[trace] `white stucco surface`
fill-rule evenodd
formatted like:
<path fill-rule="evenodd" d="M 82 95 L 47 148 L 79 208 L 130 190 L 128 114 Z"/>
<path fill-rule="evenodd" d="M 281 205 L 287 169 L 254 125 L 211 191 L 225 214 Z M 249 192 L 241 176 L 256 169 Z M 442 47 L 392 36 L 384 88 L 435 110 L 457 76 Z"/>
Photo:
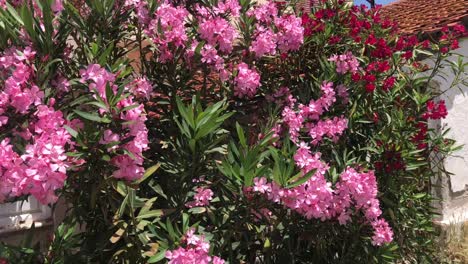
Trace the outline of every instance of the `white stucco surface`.
<path fill-rule="evenodd" d="M 454 154 L 457 156 L 448 157 L 446 161 L 446 169 L 450 172 L 454 174 L 450 176 L 450 187 L 452 192 L 460 192 L 466 190 L 468 186 L 468 87 L 458 87 L 462 90 L 455 88 L 450 90 L 440 97 L 446 101 L 448 112 L 448 116 L 442 122 L 442 126 L 446 125 L 452 129 L 447 136 L 456 140 L 457 144 L 466 145 L 463 149 Z M 465 61 L 468 62 L 468 37 L 460 41 L 460 49 L 455 51 L 465 56 Z M 448 75 L 447 81 L 439 78 L 441 85 L 440 89 L 444 90 L 448 88 L 454 78 L 454 76 L 449 69 L 444 70 Z"/>
<path fill-rule="evenodd" d="M 442 223 L 449 224 L 468 221 L 468 86 L 459 85 L 459 86 L 451 89 L 442 94 L 439 99 L 446 101 L 448 116 L 437 124 L 443 127 L 450 127 L 450 132 L 445 136 L 455 140 L 457 145 L 465 145 L 462 149 L 456 152 L 451 156 L 446 158 L 444 162 L 445 169 L 452 174 L 446 177 L 439 183 L 442 183 L 441 195 L 442 203 Z M 446 68 L 442 71 L 446 74 L 445 79 L 441 77 L 436 78 L 440 90 L 443 91 L 447 90 L 453 82 L 455 76 L 450 68 Z M 454 51 L 464 56 L 465 62 L 468 62 L 468 38 L 460 40 L 460 48 Z M 468 76 L 466 71 L 464 79 Z M 451 58 L 452 61 L 458 58 Z"/>

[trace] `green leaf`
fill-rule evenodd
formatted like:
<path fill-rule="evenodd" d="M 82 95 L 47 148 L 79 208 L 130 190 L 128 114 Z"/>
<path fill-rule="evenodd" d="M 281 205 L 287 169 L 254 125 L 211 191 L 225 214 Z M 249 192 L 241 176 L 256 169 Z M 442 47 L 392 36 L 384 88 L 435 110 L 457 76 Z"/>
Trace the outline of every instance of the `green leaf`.
<path fill-rule="evenodd" d="M 426 196 L 428 194 L 424 193 L 417 193 L 419 194 L 415 194 L 413 197 L 413 198 L 418 199 L 420 199 Z"/>
<path fill-rule="evenodd" d="M 162 250 L 164 251 L 161 251 L 150 258 L 148 259 L 147 263 L 156 263 L 164 259 L 165 257 L 166 250 Z"/>
<path fill-rule="evenodd" d="M 195 214 L 200 214 L 206 212 L 206 208 L 204 207 L 194 207 L 190 209 L 189 208 L 189 212 Z"/>
<path fill-rule="evenodd" d="M 285 187 L 288 188 L 293 188 L 298 186 L 304 183 L 312 177 L 312 175 L 314 175 L 317 170 L 315 169 L 310 171 L 307 174 L 302 177 L 301 178 L 302 172 L 300 172 L 290 179 L 287 181 L 292 184 L 290 184 Z"/>
<path fill-rule="evenodd" d="M 96 114 L 93 114 L 85 112 L 78 110 L 74 110 L 75 113 L 84 118 L 89 120 L 104 123 L 110 123 L 103 118 Z"/>
<path fill-rule="evenodd" d="M 7 11 L 9 12 L 12 17 L 16 19 L 16 20 L 20 25 L 24 25 L 23 19 L 20 16 L 14 8 L 7 2 L 6 3 Z"/>
<path fill-rule="evenodd" d="M 242 147 L 247 148 L 247 144 L 244 131 L 240 125 L 236 121 L 236 127 L 237 133 L 239 140 L 239 141 L 242 146 Z"/>
<path fill-rule="evenodd" d="M 147 169 L 146 170 L 142 178 L 141 178 L 134 183 L 136 183 L 138 184 L 142 182 L 152 175 L 152 174 L 158 170 L 161 164 L 160 163 L 156 163 L 158 164 L 154 165 Z"/>
<path fill-rule="evenodd" d="M 23 5 L 20 11 L 21 13 L 22 20 L 24 24 L 24 26 L 26 30 L 33 40 L 37 40 L 37 35 L 35 31 L 34 32 L 33 20 L 33 16 L 31 12 L 28 8 L 27 5 Z"/>
<path fill-rule="evenodd" d="M 69 135 L 73 135 L 71 136 L 75 138 L 78 136 L 78 132 L 72 128 L 67 125 L 64 125 L 64 128 L 71 134 Z"/>
<path fill-rule="evenodd" d="M 190 110 L 191 109 L 186 108 L 180 99 L 177 96 L 176 101 L 179 112 L 185 121 L 193 128 L 195 128 L 195 125 L 193 117 L 191 118 L 192 115 L 189 115 L 188 110 Z"/>
<path fill-rule="evenodd" d="M 138 219 L 152 218 L 156 218 L 160 217 L 164 215 L 164 211 L 160 209 L 156 210 L 151 210 L 138 215 L 137 218 Z"/>

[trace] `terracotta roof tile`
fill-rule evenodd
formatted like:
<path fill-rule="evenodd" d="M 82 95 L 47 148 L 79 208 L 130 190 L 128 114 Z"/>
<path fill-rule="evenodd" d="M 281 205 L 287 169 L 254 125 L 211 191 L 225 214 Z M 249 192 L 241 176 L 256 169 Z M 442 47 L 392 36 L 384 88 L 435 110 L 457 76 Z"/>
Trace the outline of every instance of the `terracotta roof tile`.
<path fill-rule="evenodd" d="M 439 31 L 442 27 L 462 22 L 466 23 L 468 19 L 468 0 L 401 0 L 382 7 L 380 11 L 383 16 L 398 22 L 402 33 L 407 34 L 411 34 L 420 32 L 429 33 L 433 33 Z"/>

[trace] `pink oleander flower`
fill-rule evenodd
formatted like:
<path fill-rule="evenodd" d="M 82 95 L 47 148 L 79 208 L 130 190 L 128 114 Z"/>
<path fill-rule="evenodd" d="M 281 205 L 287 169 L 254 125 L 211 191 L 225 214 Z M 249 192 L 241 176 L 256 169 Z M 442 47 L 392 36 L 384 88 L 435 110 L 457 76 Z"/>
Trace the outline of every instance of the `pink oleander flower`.
<path fill-rule="evenodd" d="M 56 13 L 59 13 L 64 10 L 64 8 L 62 0 L 54 0 L 51 7 L 52 11 Z"/>
<path fill-rule="evenodd" d="M 108 71 L 97 64 L 91 64 L 85 69 L 80 70 L 81 82 L 86 83 L 84 82 L 91 81 L 89 87 L 90 91 L 97 92 L 102 99 L 107 100 L 106 89 L 107 85 L 110 85 L 113 92 L 116 93 L 117 91 L 117 86 L 113 84 L 115 80 L 116 76 L 112 73 L 108 72 Z"/>
<path fill-rule="evenodd" d="M 222 59 L 218 54 L 217 50 L 211 45 L 209 44 L 205 44 L 207 45 L 204 45 L 200 52 L 201 56 L 202 56 L 201 60 L 203 63 L 210 64 L 216 64 L 221 60 L 222 62 Z"/>
<path fill-rule="evenodd" d="M 124 133 L 119 135 L 114 133 L 110 130 L 105 130 L 103 137 L 100 141 L 101 144 L 107 144 L 118 141 L 124 141 L 129 138 L 133 139 L 123 145 L 117 146 L 113 146 L 107 151 L 114 151 L 120 149 L 128 151 L 132 155 L 119 155 L 112 158 L 110 163 L 118 168 L 113 174 L 114 177 L 131 181 L 141 178 L 144 172 L 143 163 L 143 152 L 148 149 L 148 130 L 144 122 L 147 120 L 143 104 L 136 103 L 133 96 L 126 96 L 117 103 L 117 108 L 127 110 L 120 112 L 120 117 Z M 110 85 L 116 94 L 116 85 L 112 83 L 115 81 L 115 75 L 106 71 L 98 65 L 89 65 L 87 69 L 81 71 L 82 81 L 93 81 L 89 84 L 90 89 L 94 87 L 101 97 L 106 99 L 106 86 Z M 136 97 L 144 98 L 148 98 L 152 89 L 151 85 L 145 77 L 134 79 L 129 89 Z"/>
<path fill-rule="evenodd" d="M 239 0 L 226 0 L 222 1 L 218 1 L 218 5 L 217 6 L 213 8 L 214 13 L 218 15 L 225 14 L 229 13 L 233 18 L 239 17 L 241 7 L 239 3 Z"/>
<path fill-rule="evenodd" d="M 289 132 L 290 138 L 293 142 L 297 143 L 299 136 L 300 130 L 304 121 L 304 116 L 299 113 L 297 113 L 287 106 L 283 110 L 282 114 L 283 122 L 286 123 L 289 128 Z"/>
<path fill-rule="evenodd" d="M 106 130 L 105 130 L 103 135 L 99 142 L 99 143 L 104 145 L 112 143 L 117 142 L 120 140 L 120 136 L 117 134 L 112 132 L 112 130 L 108 129 Z M 118 145 L 114 145 L 109 149 L 107 150 L 116 150 L 118 147 Z"/>
<path fill-rule="evenodd" d="M 5 80 L 4 84 L 4 88 L 0 96 L 0 114 L 4 113 L 7 107 L 11 106 L 15 109 L 17 113 L 26 114 L 28 110 L 30 110 L 33 105 L 36 106 L 42 103 L 44 93 L 32 82 L 35 74 L 34 69 L 30 64 L 30 61 L 34 59 L 35 53 L 29 46 L 21 50 L 15 47 L 11 47 L 0 54 L 0 79 Z"/>
<path fill-rule="evenodd" d="M 336 101 L 336 97 L 335 96 L 336 94 L 333 88 L 333 83 L 324 81 L 321 86 L 321 91 L 322 89 L 323 94 L 321 98 L 317 100 L 317 104 L 318 102 L 324 110 L 328 110 L 331 105 Z"/>
<path fill-rule="evenodd" d="M 123 148 L 133 154 L 134 158 L 136 164 L 141 165 L 143 162 L 143 152 L 148 149 L 148 130 L 145 124 L 146 119 L 147 120 L 146 116 L 144 112 L 144 106 L 141 104 L 136 107 L 126 111 L 121 114 L 121 119 L 125 122 L 122 128 L 128 129 L 129 132 L 123 136 L 123 138 L 132 137 L 134 139 L 124 145 Z M 132 105 L 134 105 L 132 97 L 129 97 L 119 102 L 118 106 L 122 108 Z"/>
<path fill-rule="evenodd" d="M 254 179 L 254 186 L 249 190 L 261 194 L 271 201 L 279 203 L 288 208 L 294 210 L 308 219 L 314 218 L 323 220 L 336 218 L 342 226 L 351 220 L 352 207 L 363 212 L 368 222 L 374 229 L 373 244 L 379 246 L 385 243 L 391 242 L 393 238 L 393 234 L 387 222 L 378 219 L 382 213 L 380 209 L 380 205 L 377 199 L 377 183 L 373 171 L 365 172 L 360 172 L 348 167 L 340 176 L 340 178 L 336 185 L 335 189 L 332 189 L 332 184 L 325 179 L 324 175 L 329 169 L 328 165 L 320 160 L 321 153 L 311 153 L 309 145 L 302 141 L 294 157 L 295 164 L 301 169 L 304 174 L 314 170 L 313 175 L 304 183 L 296 187 L 290 188 L 284 188 L 278 185 L 274 182 L 270 183 L 263 177 Z"/>
<path fill-rule="evenodd" d="M 266 193 L 270 191 L 271 189 L 271 188 L 270 184 L 267 184 L 267 181 L 265 177 L 260 177 L 262 178 L 255 178 L 254 181 L 254 185 L 253 190 L 260 193 Z"/>
<path fill-rule="evenodd" d="M 64 77 L 59 75 L 56 79 L 52 80 L 51 83 L 53 85 L 61 92 L 69 92 L 71 85 L 69 81 Z"/>
<path fill-rule="evenodd" d="M 390 227 L 388 223 L 383 219 L 381 219 L 371 223 L 374 230 L 374 234 L 372 238 L 372 244 L 378 246 L 380 246 L 386 243 L 390 243 L 393 239 L 393 232 Z"/>
<path fill-rule="evenodd" d="M 345 85 L 341 84 L 336 87 L 337 93 L 337 94 L 341 99 L 344 104 L 348 104 L 349 100 L 349 96 L 348 89 Z"/>
<path fill-rule="evenodd" d="M 260 77 L 259 73 L 255 70 L 249 68 L 247 64 L 242 62 L 238 66 L 238 73 L 234 81 L 235 81 L 234 95 L 240 98 L 251 98 L 256 95 L 257 89 L 260 85 Z"/>
<path fill-rule="evenodd" d="M 258 33 L 250 48 L 250 51 L 255 53 L 255 57 L 259 58 L 265 55 L 272 55 L 276 54 L 276 34 L 274 33 L 269 29 L 265 29 L 264 31 Z"/>
<path fill-rule="evenodd" d="M 186 29 L 184 24 L 189 14 L 185 8 L 180 6 L 176 7 L 164 2 L 156 9 L 155 18 L 150 21 L 148 27 L 145 32 L 159 48 L 160 52 L 160 60 L 162 63 L 166 62 L 172 58 L 171 46 L 180 47 L 184 47 L 188 38 L 186 33 Z"/>
<path fill-rule="evenodd" d="M 112 176 L 118 179 L 124 179 L 128 181 L 131 181 L 139 179 L 143 176 L 145 170 L 144 169 L 138 161 L 127 155 L 120 155 L 112 158 L 110 163 L 119 169 L 115 170 Z"/>
<path fill-rule="evenodd" d="M 31 195 L 35 197 L 43 204 L 53 203 L 57 200 L 56 191 L 64 186 L 67 169 L 82 162 L 67 156 L 66 152 L 73 149 L 73 144 L 71 136 L 65 128 L 66 121 L 61 111 L 56 111 L 53 107 L 55 99 L 49 97 L 49 106 L 43 104 L 44 93 L 34 83 L 36 75 L 35 69 L 32 65 L 36 53 L 29 47 L 18 49 L 13 47 L 0 54 L 0 79 L 4 80 L 4 88 L 0 93 L 0 126 L 8 125 L 9 117 L 3 115 L 12 109 L 16 115 L 22 115 L 28 118 L 28 122 L 11 129 L 13 137 L 3 139 L 0 148 L 0 200 L 23 195 Z M 10 141 L 16 136 L 20 136 L 24 143 L 24 150 L 20 153 L 16 153 L 11 146 L 19 143 Z"/>
<path fill-rule="evenodd" d="M 186 264 L 190 263 L 205 264 L 225 264 L 224 260 L 216 256 L 212 257 L 209 254 L 210 247 L 209 243 L 205 241 L 205 237 L 196 235 L 194 229 L 190 229 L 185 235 L 185 239 L 183 241 L 185 245 L 178 248 L 174 250 L 170 250 L 166 251 L 165 257 L 169 260 L 168 264 Z"/>
<path fill-rule="evenodd" d="M 276 5 L 273 1 L 267 1 L 266 3 L 259 5 L 255 6 L 254 9 L 249 10 L 247 13 L 248 16 L 254 17 L 260 22 L 262 22 L 268 24 L 272 22 L 273 21 L 273 17 L 277 16 L 278 12 Z"/>
<path fill-rule="evenodd" d="M 316 124 L 310 123 L 306 124 L 307 129 L 308 127 L 309 134 L 312 139 L 312 145 L 316 145 L 321 142 L 324 136 L 331 138 L 335 143 L 347 128 L 348 120 L 342 117 L 341 118 L 335 117 L 333 119 L 319 120 Z"/>
<path fill-rule="evenodd" d="M 149 14 L 149 12 L 147 8 L 147 1 L 143 0 L 125 0 L 124 6 L 130 8 L 135 8 L 136 14 L 138 18 L 138 22 L 142 25 L 150 24 L 149 23 L 150 19 Z"/>
<path fill-rule="evenodd" d="M 286 52 L 298 50 L 303 43 L 304 39 L 304 29 L 302 26 L 302 22 L 301 18 L 291 15 L 285 15 L 282 17 L 275 17 L 274 23 L 278 30 L 277 35 L 277 42 L 279 50 L 283 53 L 288 53 Z"/>
<path fill-rule="evenodd" d="M 196 190 L 196 194 L 194 196 L 194 201 L 189 202 L 185 205 L 190 208 L 195 207 L 201 207 L 208 206 L 213 198 L 214 193 L 211 189 L 202 187 L 198 187 Z"/>
<path fill-rule="evenodd" d="M 232 52 L 234 40 L 238 37 L 238 32 L 227 20 L 220 17 L 214 17 L 216 18 L 205 19 L 200 23 L 198 31 L 202 39 L 207 41 L 207 43 L 213 47 L 218 47 L 219 51 L 226 53 Z"/>
<path fill-rule="evenodd" d="M 130 85 L 130 90 L 133 95 L 137 98 L 145 98 L 145 99 L 149 100 L 151 93 L 153 89 L 152 85 L 147 78 L 143 76 L 143 77 L 136 78 Z"/>
<path fill-rule="evenodd" d="M 32 131 L 31 138 L 32 143 L 25 146 L 25 153 L 20 157 L 24 163 L 21 167 L 17 167 L 15 180 L 16 186 L 12 190 L 13 196 L 28 194 L 35 196 L 41 203 L 45 204 L 54 203 L 57 198 L 54 192 L 62 187 L 66 178 L 66 170 L 71 165 L 66 154 L 66 145 L 71 144 L 71 136 L 64 127 L 65 121 L 62 113 L 44 105 L 40 105 L 36 113 L 37 121 L 30 125 Z M 18 170 L 22 167 L 22 171 Z"/>
<path fill-rule="evenodd" d="M 327 60 L 331 61 L 336 63 L 336 69 L 337 73 L 341 74 L 345 74 L 349 72 L 354 73 L 358 72 L 359 68 L 359 62 L 355 56 L 350 52 L 346 52 L 345 54 L 339 55 L 334 55 Z"/>

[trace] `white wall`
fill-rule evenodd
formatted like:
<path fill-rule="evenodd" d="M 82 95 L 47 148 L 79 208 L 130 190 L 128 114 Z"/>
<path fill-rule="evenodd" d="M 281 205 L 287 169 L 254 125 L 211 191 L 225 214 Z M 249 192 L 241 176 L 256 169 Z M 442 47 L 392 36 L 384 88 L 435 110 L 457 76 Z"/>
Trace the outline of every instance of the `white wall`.
<path fill-rule="evenodd" d="M 448 112 L 448 116 L 437 124 L 443 127 L 451 127 L 451 131 L 446 136 L 455 140 L 457 145 L 465 145 L 463 149 L 454 153 L 454 155 L 446 158 L 445 163 L 445 169 L 452 174 L 441 181 L 443 185 L 441 190 L 442 206 L 442 223 L 447 224 L 455 222 L 459 222 L 468 221 L 468 87 L 460 85 L 459 87 L 449 90 L 440 96 L 440 99 L 446 101 Z M 447 75 L 445 80 L 440 77 L 436 79 L 439 84 L 439 88 L 442 92 L 449 87 L 454 79 L 454 75 L 448 67 L 444 71 Z M 463 59 L 468 63 L 468 38 L 460 40 L 460 48 L 454 51 L 466 57 Z M 468 77 L 468 73 L 465 71 L 465 78 Z M 457 58 L 451 58 L 453 61 Z"/>

